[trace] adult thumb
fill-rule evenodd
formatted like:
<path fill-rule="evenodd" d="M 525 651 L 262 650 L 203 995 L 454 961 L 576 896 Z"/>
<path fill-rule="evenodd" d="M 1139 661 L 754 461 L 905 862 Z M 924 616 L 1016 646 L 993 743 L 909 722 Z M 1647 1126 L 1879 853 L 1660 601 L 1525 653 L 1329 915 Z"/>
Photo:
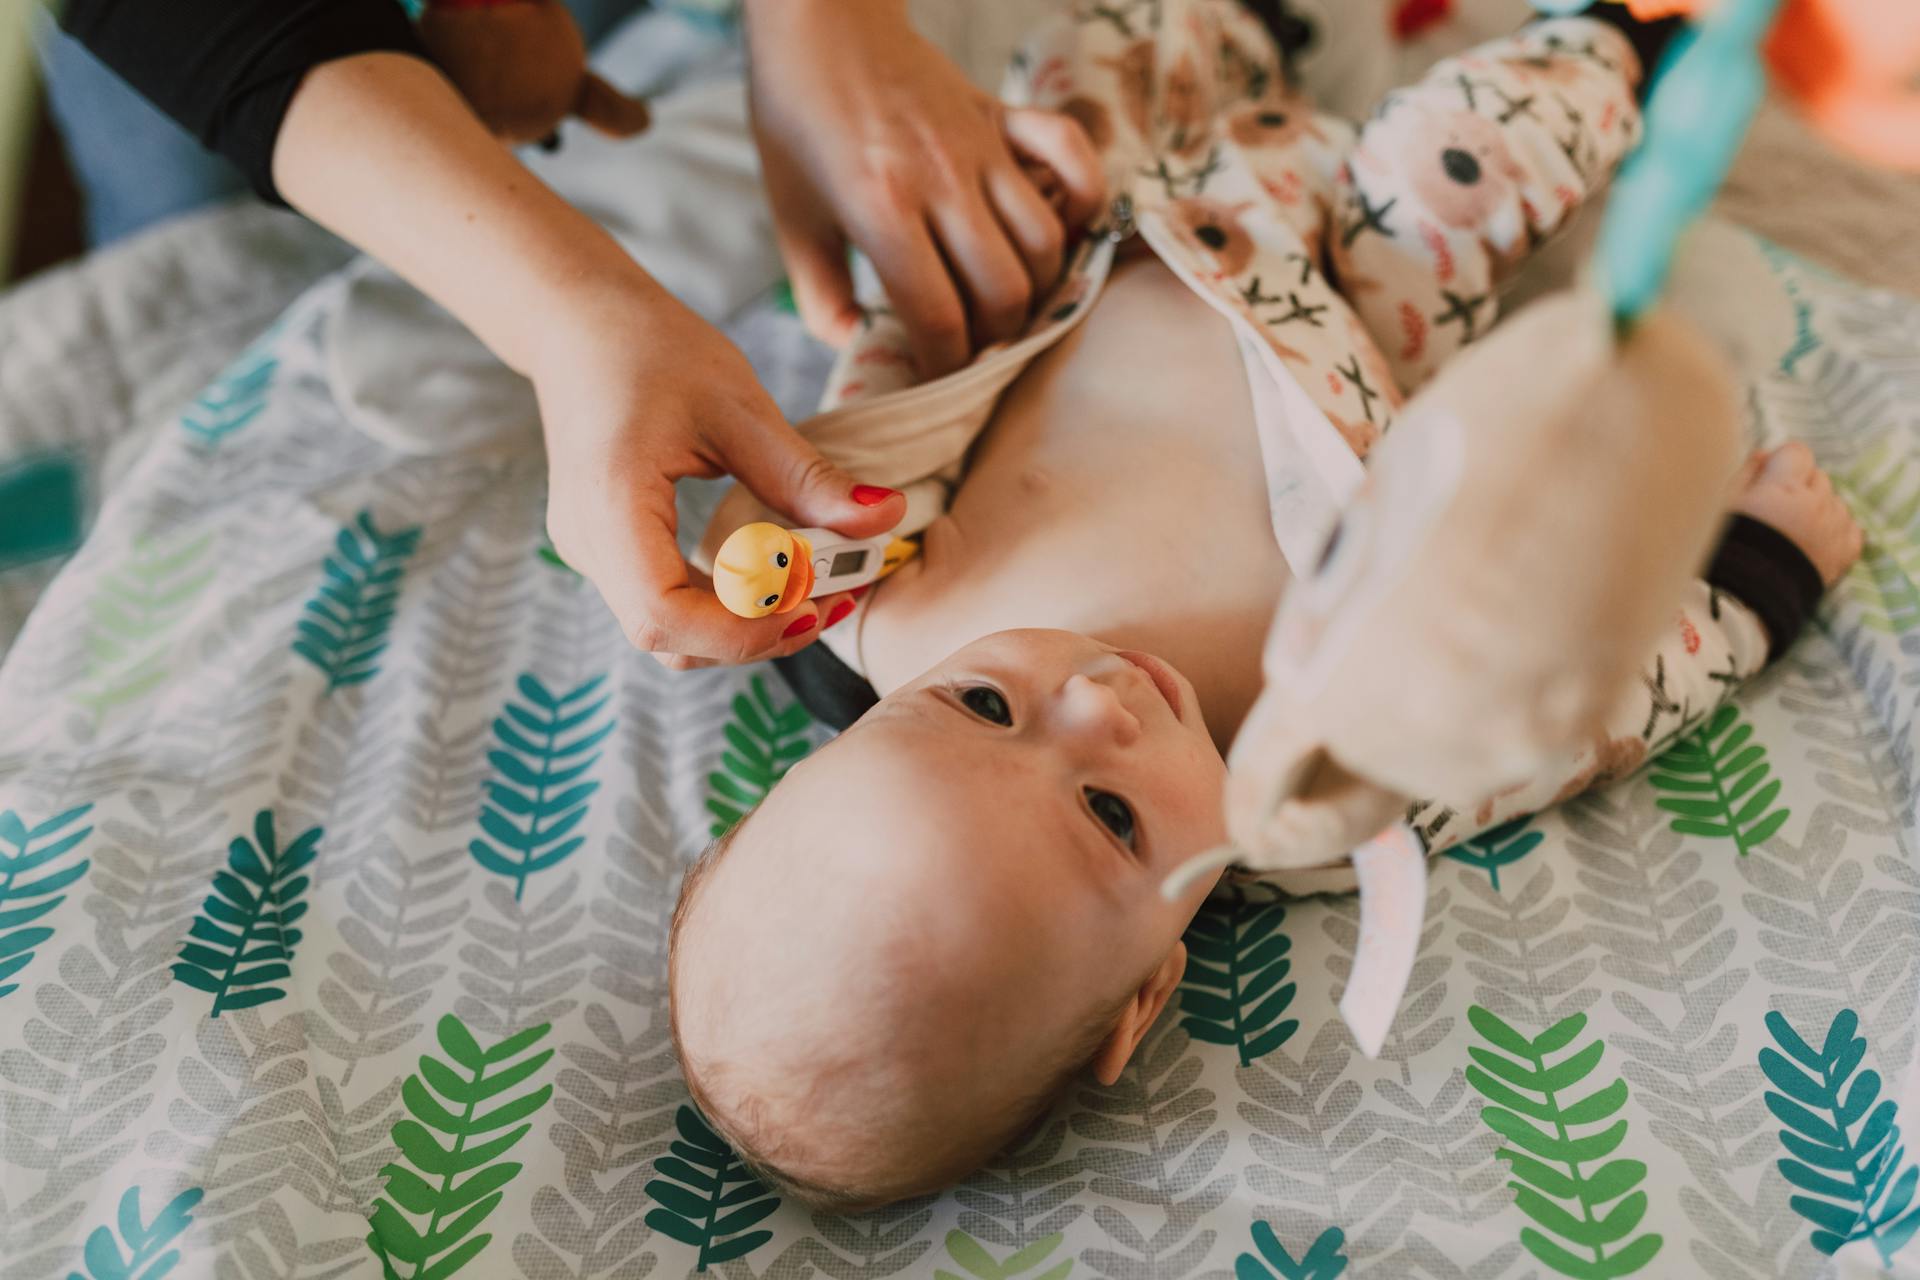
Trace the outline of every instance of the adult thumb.
<path fill-rule="evenodd" d="M 897 490 L 858 482 L 835 466 L 785 422 L 778 420 L 741 429 L 722 442 L 721 465 L 766 506 L 793 521 L 796 527 L 824 527 L 852 537 L 871 537 L 889 531 L 906 516 L 906 500 Z"/>

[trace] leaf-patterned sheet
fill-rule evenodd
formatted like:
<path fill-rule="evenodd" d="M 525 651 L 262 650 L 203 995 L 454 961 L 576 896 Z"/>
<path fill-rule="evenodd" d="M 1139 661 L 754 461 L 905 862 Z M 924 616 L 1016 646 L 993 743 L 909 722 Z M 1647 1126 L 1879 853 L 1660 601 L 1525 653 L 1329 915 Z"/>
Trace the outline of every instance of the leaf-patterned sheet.
<path fill-rule="evenodd" d="M 1771 265 L 1797 337 L 1748 372 L 1762 432 L 1809 438 L 1863 508 L 1868 558 L 1785 663 L 1640 778 L 1465 844 L 1435 865 L 1418 965 L 1381 1059 L 1361 1059 L 1334 1011 L 1358 933 L 1354 901 L 1216 898 L 1193 925 L 1186 986 L 1116 1087 L 1083 1087 L 1022 1149 L 949 1194 L 857 1218 L 807 1214 L 758 1183 L 689 1103 L 669 1046 L 662 948 L 684 864 L 824 737 L 767 669 L 671 674 L 629 651 L 591 588 L 543 540 L 544 471 L 531 440 L 455 456 L 400 458 L 351 432 L 326 392 L 323 283 L 152 442 L 0 666 L 0 1268 L 7 1275 L 294 1277 L 1021 1277 L 1795 1277 L 1920 1272 L 1915 1044 L 1920 873 L 1913 856 L 1920 615 L 1920 306 L 1847 287 L 1777 256 Z M 822 376 L 783 316 L 763 307 L 734 331 L 796 410 Z"/>

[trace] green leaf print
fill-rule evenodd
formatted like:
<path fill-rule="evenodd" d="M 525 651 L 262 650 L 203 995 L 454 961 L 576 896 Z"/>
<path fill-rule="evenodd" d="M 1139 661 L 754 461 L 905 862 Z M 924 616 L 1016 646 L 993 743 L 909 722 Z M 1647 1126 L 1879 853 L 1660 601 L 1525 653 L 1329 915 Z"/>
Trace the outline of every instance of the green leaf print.
<path fill-rule="evenodd" d="M 550 542 L 543 542 L 536 552 L 539 559 L 549 565 L 575 577 L 581 576 L 559 554 Z"/>
<path fill-rule="evenodd" d="M 13 810 L 0 811 L 0 999 L 19 988 L 18 982 L 9 982 L 33 960 L 36 948 L 54 935 L 51 927 L 34 923 L 51 913 L 65 898 L 65 892 L 87 872 L 91 860 L 81 859 L 55 869 L 52 864 L 77 848 L 94 829 L 90 826 L 67 830 L 90 811 L 92 805 L 83 805 L 57 815 L 30 829 Z"/>
<path fill-rule="evenodd" d="M 552 1048 L 528 1053 L 550 1031 L 550 1023 L 527 1028 L 483 1049 L 460 1019 L 449 1013 L 437 1024 L 437 1040 L 447 1060 L 423 1053 L 417 1071 L 405 1080 L 400 1094 L 410 1117 L 397 1120 L 390 1133 L 399 1157 L 381 1169 L 386 1194 L 374 1201 L 367 1243 L 381 1262 L 386 1280 L 443 1280 L 471 1264 L 493 1237 L 474 1232 L 499 1204 L 523 1165 L 502 1158 L 532 1130 L 531 1119 L 552 1097 L 550 1083 L 500 1101 L 501 1096 L 532 1079 L 553 1056 Z"/>
<path fill-rule="evenodd" d="M 1920 517 L 1920 472 L 1905 445 L 1890 436 L 1874 446 L 1836 482 L 1836 490 L 1846 499 L 1865 535 L 1861 559 L 1841 583 L 1840 594 L 1870 628 L 1892 636 L 1920 627 L 1920 539 L 1911 533 Z"/>
<path fill-rule="evenodd" d="M 1349 1260 L 1342 1251 L 1345 1241 L 1344 1232 L 1336 1226 L 1324 1230 L 1304 1255 L 1296 1261 L 1282 1244 L 1271 1226 L 1264 1221 L 1255 1220 L 1250 1231 L 1258 1254 L 1241 1253 L 1235 1261 L 1234 1280 L 1333 1280 L 1344 1273 Z"/>
<path fill-rule="evenodd" d="M 215 541 L 209 533 L 197 537 L 160 541 L 142 538 L 135 542 L 128 556 L 103 575 L 89 603 L 86 642 L 87 673 L 76 694 L 77 701 L 98 715 L 140 699 L 167 681 L 175 649 L 170 633 L 190 612 L 195 601 L 217 575 L 207 556 Z"/>
<path fill-rule="evenodd" d="M 1500 869 L 1517 861 L 1533 851 L 1545 839 L 1542 832 L 1530 829 L 1534 815 L 1525 815 L 1483 832 L 1443 851 L 1442 856 L 1485 871 L 1488 875 L 1493 889 L 1498 890 Z"/>
<path fill-rule="evenodd" d="M 181 425 L 193 437 L 207 446 L 215 445 L 254 420 L 266 405 L 279 362 L 267 347 L 276 333 L 270 331 L 239 356 L 182 414 Z"/>
<path fill-rule="evenodd" d="M 1859 1018 L 1853 1009 L 1844 1009 L 1832 1020 L 1820 1049 L 1810 1047 L 1778 1011 L 1767 1013 L 1765 1024 L 1783 1053 L 1767 1047 L 1758 1053 L 1761 1069 L 1774 1088 L 1765 1094 L 1766 1107 L 1784 1126 L 1778 1137 L 1790 1155 L 1775 1162 L 1781 1174 L 1799 1192 L 1788 1201 L 1794 1211 L 1814 1226 L 1810 1243 L 1829 1256 L 1846 1243 L 1870 1239 L 1886 1265 L 1920 1228 L 1920 1207 L 1913 1204 L 1920 1166 L 1905 1162 L 1894 1099 L 1879 1100 L 1881 1077 L 1871 1069 L 1859 1070 L 1868 1045 L 1857 1033 Z"/>
<path fill-rule="evenodd" d="M 705 805 L 715 818 L 709 828 L 712 837 L 723 835 L 761 801 L 779 779 L 812 748 L 808 732 L 813 719 L 798 701 L 776 709 L 760 675 L 750 681 L 750 692 L 736 695 L 732 703 L 733 718 L 724 728 L 727 747 L 721 755 L 722 770 L 708 773 L 709 795 Z"/>
<path fill-rule="evenodd" d="M 1028 1278 L 1030 1273 L 1042 1266 L 1065 1240 L 1061 1233 L 1048 1235 L 1016 1251 L 1003 1260 L 996 1260 L 982 1244 L 962 1230 L 950 1230 L 944 1242 L 949 1255 L 973 1280 L 1012 1280 L 1016 1277 Z M 1059 1261 L 1044 1271 L 1032 1275 L 1029 1280 L 1063 1280 L 1072 1272 L 1073 1260 L 1069 1257 Z M 935 1280 L 964 1280 L 961 1276 L 943 1269 L 934 1271 Z"/>
<path fill-rule="evenodd" d="M 697 1249 L 696 1271 L 746 1255 L 773 1238 L 770 1229 L 749 1230 L 776 1211 L 781 1201 L 741 1162 L 729 1145 L 714 1132 L 694 1108 L 682 1105 L 676 1114 L 678 1137 L 654 1164 L 655 1178 L 646 1184 L 645 1191 L 657 1204 L 645 1217 L 646 1224 L 664 1235 Z"/>
<path fill-rule="evenodd" d="M 1181 1024 L 1195 1040 L 1235 1047 L 1243 1067 L 1282 1046 L 1298 1030 L 1298 1019 L 1282 1018 L 1298 990 L 1289 979 L 1291 940 L 1280 929 L 1287 915 L 1284 901 L 1251 898 L 1236 885 L 1225 896 L 1209 897 L 1191 923 L 1184 938 L 1189 960 L 1180 989 Z"/>
<path fill-rule="evenodd" d="M 1494 1154 L 1510 1166 L 1517 1207 L 1543 1229 L 1522 1228 L 1520 1242 L 1541 1264 L 1577 1280 L 1610 1280 L 1644 1268 L 1661 1249 L 1662 1236 L 1650 1232 L 1628 1239 L 1647 1213 L 1648 1196 L 1637 1188 L 1647 1172 L 1646 1164 L 1633 1159 L 1609 1159 L 1628 1135 L 1628 1122 L 1621 1117 L 1595 1132 L 1585 1132 L 1615 1116 L 1628 1099 L 1627 1083 L 1618 1078 L 1571 1101 L 1565 1096 L 1591 1076 L 1604 1054 L 1605 1042 L 1597 1039 L 1564 1055 L 1585 1028 L 1586 1014 L 1573 1014 L 1530 1039 L 1481 1005 L 1469 1007 L 1469 1023 L 1488 1044 L 1469 1047 L 1474 1064 L 1465 1071 L 1467 1083 L 1489 1100 L 1481 1109 L 1481 1120 L 1508 1142 Z"/>
<path fill-rule="evenodd" d="M 286 998 L 286 989 L 276 984 L 290 976 L 293 951 L 303 934 L 293 926 L 306 912 L 308 904 L 299 901 L 311 882 L 302 872 L 313 860 L 324 831 L 317 826 L 308 830 L 283 849 L 278 844 L 272 812 L 263 809 L 256 815 L 253 842 L 238 836 L 230 843 L 227 869 L 215 873 L 210 890 L 171 969 L 175 980 L 215 996 L 209 1016 L 218 1017 L 223 1011 L 249 1008 Z"/>
<path fill-rule="evenodd" d="M 305 606 L 291 648 L 328 677 L 328 691 L 368 681 L 379 673 L 378 659 L 386 647 L 407 559 L 416 552 L 422 529 L 416 526 L 385 534 L 375 526 L 370 511 L 362 510 L 353 523 L 337 532 L 334 553 L 324 558 L 322 581 Z"/>
<path fill-rule="evenodd" d="M 201 1188 L 184 1190 L 158 1212 L 151 1223 L 142 1223 L 139 1212 L 140 1187 L 130 1187 L 120 1199 L 115 1227 L 99 1226 L 88 1235 L 83 1251 L 84 1271 L 71 1272 L 68 1280 L 161 1280 L 182 1260 L 179 1250 L 167 1247 L 191 1225 L 191 1211 L 204 1196 Z"/>
<path fill-rule="evenodd" d="M 525 702 L 508 701 L 492 725 L 498 746 L 487 755 L 496 775 L 488 784 L 478 822 L 485 837 L 472 840 L 468 849 L 484 869 L 514 879 L 516 901 L 523 895 L 527 878 L 566 859 L 583 845 L 586 837 L 571 833 L 583 822 L 600 783 L 586 778 L 601 755 L 595 748 L 615 727 L 611 715 L 597 727 L 591 727 L 611 699 L 590 700 L 606 679 L 597 675 L 557 697 L 534 674 L 521 675 L 517 687 Z"/>
<path fill-rule="evenodd" d="M 1771 771 L 1765 746 L 1753 741 L 1752 726 L 1742 722 L 1732 704 L 1722 706 L 1711 718 L 1657 759 L 1651 773 L 1652 786 L 1664 793 L 1657 800 L 1658 807 L 1675 815 L 1669 826 L 1679 834 L 1733 839 L 1743 857 L 1779 831 L 1792 812 L 1786 806 L 1772 807 L 1781 794 L 1782 782 L 1768 777 Z"/>

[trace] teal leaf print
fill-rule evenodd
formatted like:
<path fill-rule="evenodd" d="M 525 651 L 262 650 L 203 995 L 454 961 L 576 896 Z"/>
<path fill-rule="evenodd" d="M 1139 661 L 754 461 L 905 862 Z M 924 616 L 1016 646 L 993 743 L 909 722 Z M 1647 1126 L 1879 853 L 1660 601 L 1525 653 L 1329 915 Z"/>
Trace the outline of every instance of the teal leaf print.
<path fill-rule="evenodd" d="M 1442 856 L 1487 872 L 1493 890 L 1498 891 L 1500 869 L 1521 859 L 1534 850 L 1544 839 L 1544 833 L 1530 828 L 1534 815 L 1525 815 L 1483 832 L 1443 851 Z"/>
<path fill-rule="evenodd" d="M 677 1139 L 671 1143 L 669 1153 L 656 1159 L 653 1178 L 644 1190 L 657 1204 L 645 1217 L 646 1224 L 664 1235 L 698 1250 L 697 1271 L 746 1255 L 773 1238 L 770 1229 L 752 1229 L 776 1210 L 780 1202 L 691 1106 L 681 1105 L 676 1114 Z"/>
<path fill-rule="evenodd" d="M 721 755 L 722 770 L 709 773 L 709 795 L 705 805 L 714 818 L 709 833 L 716 838 L 730 829 L 758 804 L 786 772 L 812 748 L 808 730 L 813 720 L 798 701 L 776 709 L 760 675 L 750 681 L 750 692 L 736 695 L 732 703 L 733 718 L 724 728 L 727 747 Z"/>
<path fill-rule="evenodd" d="M 1236 1047 L 1243 1067 L 1283 1045 L 1298 1030 L 1298 1019 L 1281 1018 L 1295 997 L 1297 986 L 1289 979 L 1291 940 L 1280 928 L 1287 915 L 1284 901 L 1252 899 L 1236 885 L 1227 896 L 1216 896 L 1205 902 L 1184 935 L 1189 960 L 1180 990 L 1181 1024 L 1195 1040 Z"/>
<path fill-rule="evenodd" d="M 142 698 L 168 680 L 175 648 L 170 635 L 217 573 L 208 562 L 213 535 L 157 542 L 143 537 L 135 542 L 128 556 L 103 575 L 89 603 L 86 645 L 86 673 L 75 699 L 99 715 Z"/>
<path fill-rule="evenodd" d="M 423 1053 L 417 1071 L 405 1080 L 400 1094 L 410 1117 L 398 1120 L 390 1131 L 399 1157 L 382 1168 L 385 1195 L 375 1200 L 367 1243 L 380 1260 L 386 1280 L 442 1280 L 464 1269 L 487 1247 L 492 1234 L 472 1234 L 504 1199 L 504 1189 L 520 1172 L 522 1164 L 501 1159 L 532 1130 L 531 1119 L 552 1097 L 551 1083 L 498 1100 L 536 1075 L 554 1055 L 552 1048 L 528 1053 L 549 1031 L 550 1023 L 530 1027 L 483 1049 L 460 1019 L 449 1013 L 437 1025 L 437 1040 L 448 1061 Z"/>
<path fill-rule="evenodd" d="M 1605 1041 L 1597 1039 L 1550 1062 L 1577 1039 L 1586 1025 L 1586 1014 L 1573 1014 L 1530 1039 L 1481 1005 L 1469 1007 L 1469 1022 L 1487 1043 L 1468 1048 L 1474 1063 L 1465 1072 L 1467 1083 L 1489 1100 L 1481 1109 L 1481 1120 L 1508 1142 L 1494 1154 L 1509 1163 L 1517 1207 L 1543 1229 L 1522 1228 L 1520 1242 L 1541 1264 L 1577 1280 L 1610 1280 L 1644 1268 L 1660 1250 L 1663 1237 L 1651 1232 L 1629 1239 L 1648 1211 L 1648 1194 L 1636 1189 L 1647 1173 L 1646 1164 L 1632 1159 L 1609 1159 L 1629 1132 L 1626 1119 L 1618 1117 L 1597 1132 L 1577 1133 L 1608 1121 L 1625 1105 L 1629 1089 L 1619 1077 L 1574 1099 L 1565 1096 L 1588 1079 L 1603 1058 Z"/>
<path fill-rule="evenodd" d="M 193 437 L 208 446 L 216 445 L 254 420 L 266 405 L 279 362 L 267 346 L 274 335 L 271 331 L 244 352 L 182 413 L 181 426 Z"/>
<path fill-rule="evenodd" d="M 575 577 L 579 576 L 578 571 L 572 568 L 559 554 L 550 542 L 544 542 L 537 550 L 538 558 L 549 565 Z"/>
<path fill-rule="evenodd" d="M 1858 1015 L 1845 1008 L 1832 1020 L 1820 1049 L 1809 1046 L 1779 1012 L 1768 1012 L 1765 1024 L 1782 1051 L 1762 1048 L 1758 1064 L 1774 1089 L 1765 1094 L 1766 1107 L 1785 1127 L 1778 1135 L 1789 1156 L 1776 1162 L 1781 1175 L 1801 1193 L 1790 1197 L 1790 1207 L 1814 1226 L 1810 1243 L 1829 1256 L 1851 1241 L 1871 1240 L 1886 1265 L 1920 1228 L 1920 1206 L 1913 1204 L 1920 1166 L 1905 1163 L 1895 1100 L 1879 1100 L 1881 1077 L 1871 1069 L 1859 1070 L 1868 1042 L 1857 1035 Z"/>
<path fill-rule="evenodd" d="M 1675 833 L 1734 840 L 1742 857 L 1779 831 L 1790 815 L 1788 807 L 1772 808 L 1783 787 L 1779 779 L 1768 779 L 1771 769 L 1764 746 L 1752 740 L 1752 726 L 1739 721 L 1738 710 L 1729 703 L 1656 760 L 1651 776 L 1653 786 L 1664 793 L 1657 800 L 1658 807 L 1676 815 L 1669 823 Z"/>
<path fill-rule="evenodd" d="M 588 814 L 590 798 L 601 784 L 585 778 L 600 757 L 594 748 L 614 729 L 612 717 L 596 728 L 590 725 L 608 705 L 608 696 L 589 702 L 606 677 L 593 677 L 558 698 L 535 676 L 524 673 L 516 684 L 526 703 L 509 700 L 492 726 L 499 746 L 487 756 L 497 775 L 488 785 L 478 821 L 485 837 L 470 841 L 469 851 L 485 870 L 514 879 L 514 899 L 520 900 L 528 877 L 561 862 L 582 846 L 586 837 L 572 834 Z"/>
<path fill-rule="evenodd" d="M 302 872 L 314 859 L 323 830 L 310 828 L 284 849 L 279 847 L 271 811 L 263 810 L 256 815 L 253 841 L 237 836 L 230 844 L 227 870 L 219 871 L 172 969 L 175 980 L 214 996 L 210 1017 L 283 999 L 287 991 L 277 983 L 289 976 L 293 950 L 303 934 L 293 926 L 308 910 L 301 898 L 311 882 Z"/>
<path fill-rule="evenodd" d="M 370 680 L 379 672 L 378 658 L 387 646 L 387 636 L 395 613 L 407 559 L 416 552 L 422 529 L 416 526 L 385 534 L 374 525 L 370 511 L 362 510 L 351 526 L 343 527 L 336 536 L 334 553 L 324 558 L 322 582 L 305 606 L 291 648 L 328 677 L 328 691 Z"/>
<path fill-rule="evenodd" d="M 1057 1233 L 1045 1236 L 1016 1251 L 1003 1260 L 996 1260 L 983 1245 L 965 1232 L 956 1229 L 949 1232 L 944 1241 L 948 1254 L 973 1280 L 1012 1280 L 1016 1277 L 1026 1278 L 1036 1268 L 1042 1266 L 1064 1241 L 1064 1235 Z M 1073 1261 L 1069 1256 L 1045 1270 L 1031 1276 L 1030 1280 L 1064 1280 L 1072 1271 Z M 934 1271 L 935 1280 L 964 1280 L 961 1276 L 943 1269 Z"/>
<path fill-rule="evenodd" d="M 1235 1280 L 1333 1280 L 1343 1274 L 1349 1261 L 1342 1252 L 1345 1241 L 1344 1232 L 1339 1227 L 1329 1227 L 1316 1239 L 1306 1254 L 1296 1261 L 1280 1242 L 1272 1227 L 1264 1221 L 1255 1220 L 1250 1231 L 1259 1257 L 1251 1253 L 1240 1253 L 1235 1264 Z"/>
<path fill-rule="evenodd" d="M 182 1258 L 179 1250 L 167 1247 L 187 1229 L 192 1220 L 191 1211 L 205 1194 L 200 1187 L 184 1190 L 158 1212 L 151 1223 L 142 1223 L 139 1211 L 140 1187 L 129 1187 L 119 1202 L 116 1227 L 98 1226 L 88 1236 L 83 1251 L 84 1271 L 69 1272 L 69 1280 L 158 1280 L 172 1271 Z"/>
<path fill-rule="evenodd" d="M 30 829 L 13 810 L 0 811 L 0 999 L 19 988 L 18 982 L 9 982 L 33 960 L 36 948 L 54 934 L 51 927 L 35 923 L 55 910 L 66 897 L 65 891 L 77 882 L 90 867 L 90 859 L 81 859 L 56 868 L 52 865 L 78 847 L 94 829 L 90 826 L 68 830 L 91 810 L 92 805 L 83 805 L 57 815 Z"/>

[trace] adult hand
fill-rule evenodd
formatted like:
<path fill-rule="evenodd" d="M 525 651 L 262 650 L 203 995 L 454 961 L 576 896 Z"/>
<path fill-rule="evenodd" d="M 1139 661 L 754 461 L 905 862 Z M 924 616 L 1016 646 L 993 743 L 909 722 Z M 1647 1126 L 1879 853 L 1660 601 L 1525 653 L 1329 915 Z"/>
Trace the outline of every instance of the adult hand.
<path fill-rule="evenodd" d="M 731 614 L 717 599 L 706 576 L 688 567 L 676 543 L 675 480 L 732 474 L 763 502 L 801 526 L 826 527 L 859 538 L 891 529 L 905 514 L 905 498 L 891 490 L 859 485 L 828 463 L 788 425 L 738 350 L 723 336 L 649 280 L 636 298 L 632 283 L 595 292 L 569 306 L 567 327 L 544 342 L 532 368 L 550 459 L 548 531 L 557 553 L 598 587 L 631 642 L 676 669 L 786 655 L 808 644 L 840 613 L 841 595 L 817 598 L 786 614 L 751 621 Z"/>
<path fill-rule="evenodd" d="M 1050 112 L 1007 109 L 971 84 L 947 58 L 910 28 L 902 0 L 749 0 L 746 10 L 753 122 L 778 239 L 801 314 L 814 334 L 837 345 L 849 337 L 860 320 L 845 255 L 849 238 L 871 259 L 896 311 L 908 328 L 922 376 L 937 376 L 961 366 L 978 347 L 1015 337 L 1036 294 L 1059 276 L 1067 233 L 1090 219 L 1104 202 L 1104 176 L 1097 154 L 1075 121 Z M 1059 184 L 1051 199 L 1039 173 L 1050 174 Z"/>

